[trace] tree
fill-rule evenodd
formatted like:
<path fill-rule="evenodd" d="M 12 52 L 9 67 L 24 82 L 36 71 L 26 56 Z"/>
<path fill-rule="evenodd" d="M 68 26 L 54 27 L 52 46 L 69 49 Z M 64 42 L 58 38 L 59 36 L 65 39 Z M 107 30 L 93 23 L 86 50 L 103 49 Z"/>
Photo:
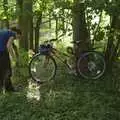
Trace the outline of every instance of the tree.
<path fill-rule="evenodd" d="M 33 48 L 33 19 L 32 6 L 32 2 L 33 4 L 32 0 L 17 0 L 17 4 L 19 9 L 18 8 L 19 14 L 19 25 L 22 31 L 23 37 L 20 43 L 20 46 L 27 50 L 30 48 L 28 47 Z"/>
<path fill-rule="evenodd" d="M 106 51 L 105 53 L 106 57 L 106 61 L 109 72 L 110 71 L 112 70 L 112 66 L 118 56 L 117 56 L 119 51 L 120 43 L 120 32 L 119 34 L 120 30 L 120 22 L 119 24 L 120 18 L 119 19 L 120 15 L 120 9 L 119 11 L 120 2 L 118 1 L 114 1 L 114 0 L 109 3 L 107 4 L 111 6 L 106 6 L 108 7 L 107 12 L 110 16 L 111 20 L 110 27 L 109 31 L 108 40 Z"/>
<path fill-rule="evenodd" d="M 77 61 L 79 57 L 81 52 L 83 52 L 83 51 L 88 49 L 89 38 L 88 33 L 87 26 L 85 18 L 85 5 L 84 3 L 80 3 L 78 0 L 74 0 L 74 4 L 73 6 L 72 13 L 73 17 L 72 15 L 73 21 L 73 40 L 76 41 L 82 41 L 80 45 L 76 45 L 75 43 L 74 47 L 76 56 L 75 55 Z"/>

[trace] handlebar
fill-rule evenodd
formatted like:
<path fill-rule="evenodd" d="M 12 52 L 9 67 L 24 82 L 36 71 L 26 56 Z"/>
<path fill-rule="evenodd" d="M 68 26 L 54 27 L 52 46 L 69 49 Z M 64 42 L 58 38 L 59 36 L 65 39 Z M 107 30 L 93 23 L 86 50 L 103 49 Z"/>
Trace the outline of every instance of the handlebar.
<path fill-rule="evenodd" d="M 82 43 L 87 43 L 89 42 L 87 41 L 84 42 L 83 40 L 81 41 L 73 41 L 70 43 L 78 45 Z M 56 38 L 55 38 L 48 40 L 44 41 L 44 43 L 48 43 L 53 42 L 59 40 Z"/>
<path fill-rule="evenodd" d="M 52 39 L 44 41 L 44 43 L 47 43 L 56 41 L 58 39 Z"/>
<path fill-rule="evenodd" d="M 55 38 L 48 40 L 44 41 L 44 43 L 48 43 L 53 42 L 59 40 L 57 39 L 62 40 L 58 38 L 60 38 L 65 35 L 64 34 L 64 33 L 60 35 L 56 38 Z"/>

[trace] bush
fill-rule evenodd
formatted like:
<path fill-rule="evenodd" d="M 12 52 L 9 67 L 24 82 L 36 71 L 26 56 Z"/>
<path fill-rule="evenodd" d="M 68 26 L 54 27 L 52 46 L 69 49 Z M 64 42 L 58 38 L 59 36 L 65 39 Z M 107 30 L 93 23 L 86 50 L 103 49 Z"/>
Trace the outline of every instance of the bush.
<path fill-rule="evenodd" d="M 20 49 L 19 52 L 19 57 L 15 60 L 17 61 L 12 61 L 12 63 L 16 63 L 17 64 L 13 66 L 13 76 L 12 79 L 13 77 L 13 82 L 17 84 L 22 83 L 24 85 L 26 85 L 29 75 L 28 70 L 28 65 L 29 59 L 28 52 L 23 49 Z"/>

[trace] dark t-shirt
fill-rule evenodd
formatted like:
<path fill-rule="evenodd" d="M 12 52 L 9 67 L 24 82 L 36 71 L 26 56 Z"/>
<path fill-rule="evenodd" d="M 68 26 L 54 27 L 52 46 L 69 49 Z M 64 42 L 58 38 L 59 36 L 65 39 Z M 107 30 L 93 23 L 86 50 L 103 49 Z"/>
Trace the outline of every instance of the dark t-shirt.
<path fill-rule="evenodd" d="M 7 43 L 10 37 L 15 37 L 16 33 L 8 30 L 0 30 L 0 52 L 4 51 L 5 50 L 6 50 Z"/>

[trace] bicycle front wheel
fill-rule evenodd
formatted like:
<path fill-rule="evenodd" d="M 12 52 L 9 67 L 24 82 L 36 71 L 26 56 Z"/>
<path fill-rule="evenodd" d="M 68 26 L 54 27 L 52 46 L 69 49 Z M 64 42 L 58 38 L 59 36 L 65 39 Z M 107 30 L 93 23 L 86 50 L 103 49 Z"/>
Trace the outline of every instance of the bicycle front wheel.
<path fill-rule="evenodd" d="M 100 53 L 93 51 L 89 52 L 87 52 L 82 55 L 79 59 L 77 63 L 77 66 L 79 74 L 86 79 L 97 79 L 101 77 L 104 73 L 106 68 L 106 66 L 104 58 Z"/>
<path fill-rule="evenodd" d="M 31 60 L 29 64 L 29 71 L 30 75 L 34 81 L 35 80 L 36 82 L 40 82 L 40 83 L 50 80 L 54 78 L 56 73 L 56 63 L 53 57 L 48 55 L 47 55 L 38 54 L 34 56 Z"/>

